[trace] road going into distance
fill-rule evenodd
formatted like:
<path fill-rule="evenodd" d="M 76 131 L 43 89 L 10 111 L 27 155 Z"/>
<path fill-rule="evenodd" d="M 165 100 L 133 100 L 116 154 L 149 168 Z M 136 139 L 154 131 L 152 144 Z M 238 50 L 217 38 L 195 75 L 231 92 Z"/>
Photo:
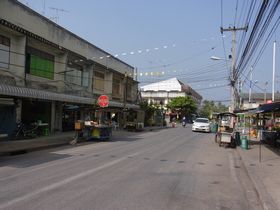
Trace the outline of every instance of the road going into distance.
<path fill-rule="evenodd" d="M 85 143 L 78 146 L 66 146 L 14 156 L 0 157 L 0 209 L 58 209 L 84 209 L 107 210 L 139 209 L 143 210 L 204 209 L 217 209 L 221 210 L 234 209 L 262 209 L 256 192 L 246 172 L 237 150 L 228 148 L 220 148 L 214 141 L 214 134 L 192 132 L 189 124 L 186 128 L 179 126 L 175 128 L 162 129 L 148 132 L 130 133 L 124 137 L 113 138 L 111 142 Z"/>

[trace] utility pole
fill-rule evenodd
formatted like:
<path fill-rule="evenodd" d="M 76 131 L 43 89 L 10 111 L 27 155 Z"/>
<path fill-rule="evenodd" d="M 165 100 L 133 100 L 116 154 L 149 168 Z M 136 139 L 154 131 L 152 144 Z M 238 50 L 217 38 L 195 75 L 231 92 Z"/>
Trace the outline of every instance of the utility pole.
<path fill-rule="evenodd" d="M 268 82 L 265 82 L 264 96 L 264 105 L 266 103 L 267 99 L 266 93 L 267 89 Z"/>
<path fill-rule="evenodd" d="M 242 97 L 243 91 L 242 93 L 243 89 L 242 91 L 243 87 L 243 81 L 241 80 L 239 80 L 239 109 L 243 108 L 242 107 Z"/>
<path fill-rule="evenodd" d="M 274 96 L 275 92 L 275 72 L 276 60 L 276 56 L 275 58 L 276 54 L 276 41 L 274 41 L 273 48 L 273 67 L 272 82 L 272 102 L 276 101 L 275 100 L 275 94 Z"/>
<path fill-rule="evenodd" d="M 251 109 L 251 100 L 252 86 L 252 82 L 253 84 L 252 79 L 252 74 L 253 68 L 251 65 L 250 74 L 250 83 L 249 96 L 249 105 Z"/>
<path fill-rule="evenodd" d="M 220 29 L 221 33 L 230 31 L 231 33 L 232 31 L 232 53 L 231 58 L 232 56 L 232 62 L 230 76 L 231 94 L 231 107 L 230 105 L 231 110 L 229 111 L 233 111 L 236 107 L 236 100 L 237 96 L 235 95 L 236 93 L 236 89 L 235 84 L 238 78 L 236 78 L 236 54 L 235 56 L 236 50 L 236 32 L 239 31 L 247 31 L 248 27 L 247 26 L 245 27 L 237 28 L 234 26 L 235 27 L 231 27 L 224 29 L 222 26 Z"/>

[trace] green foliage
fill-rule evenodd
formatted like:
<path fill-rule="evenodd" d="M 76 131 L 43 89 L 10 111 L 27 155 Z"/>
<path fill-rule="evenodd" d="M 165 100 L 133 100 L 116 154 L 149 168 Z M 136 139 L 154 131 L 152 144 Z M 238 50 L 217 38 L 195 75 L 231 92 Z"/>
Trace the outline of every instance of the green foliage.
<path fill-rule="evenodd" d="M 220 102 L 217 104 L 216 104 L 212 101 L 210 101 L 206 100 L 202 102 L 202 106 L 199 112 L 199 115 L 202 117 L 211 118 L 213 113 L 218 113 L 225 112 L 229 109 L 224 105 L 220 103 L 222 102 Z"/>
<path fill-rule="evenodd" d="M 167 109 L 168 107 L 171 111 L 175 111 L 181 114 L 182 115 L 188 115 L 192 114 L 196 112 L 197 107 L 195 103 L 190 96 L 184 97 L 180 96 L 180 97 L 173 98 L 167 105 Z"/>
<path fill-rule="evenodd" d="M 159 110 L 160 112 L 160 108 L 159 105 L 155 104 L 155 105 L 152 103 L 149 104 L 147 101 L 144 101 L 140 103 L 140 107 L 145 113 L 145 117 L 144 124 L 150 126 L 154 126 L 155 124 L 154 116 Z"/>

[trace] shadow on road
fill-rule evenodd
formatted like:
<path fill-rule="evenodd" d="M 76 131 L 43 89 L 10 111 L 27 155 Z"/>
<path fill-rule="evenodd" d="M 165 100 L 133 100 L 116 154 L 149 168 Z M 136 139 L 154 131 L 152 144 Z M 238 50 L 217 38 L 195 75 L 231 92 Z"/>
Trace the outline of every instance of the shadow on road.
<path fill-rule="evenodd" d="M 27 158 L 20 158 L 23 157 L 23 154 L 11 157 L 4 157 L 0 159 L 0 167 L 6 167 L 25 168 L 34 166 L 54 161 L 71 157 L 73 155 L 63 154 L 57 154 L 49 152 L 44 152 L 44 155 L 38 155 L 28 154 L 28 158 L 26 155 Z M 34 157 L 33 159 L 29 157 Z"/>

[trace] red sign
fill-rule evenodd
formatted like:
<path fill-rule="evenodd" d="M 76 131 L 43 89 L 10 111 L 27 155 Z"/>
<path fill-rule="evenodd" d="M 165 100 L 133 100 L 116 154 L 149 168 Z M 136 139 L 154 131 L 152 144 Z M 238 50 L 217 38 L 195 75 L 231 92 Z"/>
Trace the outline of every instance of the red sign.
<path fill-rule="evenodd" d="M 109 97 L 106 95 L 101 95 L 100 97 L 99 95 L 98 101 L 98 105 L 101 107 L 108 107 L 109 103 Z"/>

